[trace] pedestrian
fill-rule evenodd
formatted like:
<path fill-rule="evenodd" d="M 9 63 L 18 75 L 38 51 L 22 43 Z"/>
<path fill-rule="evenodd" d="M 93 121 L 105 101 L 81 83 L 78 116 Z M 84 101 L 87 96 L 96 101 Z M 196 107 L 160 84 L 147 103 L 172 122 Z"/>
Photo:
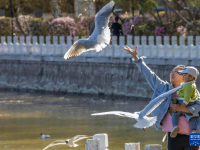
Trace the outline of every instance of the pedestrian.
<path fill-rule="evenodd" d="M 121 24 L 118 23 L 119 17 L 116 17 L 115 20 L 116 21 L 112 24 L 111 29 L 112 36 L 117 36 L 117 42 L 119 45 L 119 40 L 120 32 L 122 36 L 123 34 L 122 28 Z"/>

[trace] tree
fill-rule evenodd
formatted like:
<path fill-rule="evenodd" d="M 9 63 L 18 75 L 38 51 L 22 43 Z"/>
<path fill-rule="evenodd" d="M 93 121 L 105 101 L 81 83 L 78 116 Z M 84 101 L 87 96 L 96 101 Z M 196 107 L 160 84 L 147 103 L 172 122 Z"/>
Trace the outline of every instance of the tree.
<path fill-rule="evenodd" d="M 52 12 L 53 17 L 56 18 L 61 17 L 62 15 L 62 11 L 60 10 L 66 10 L 67 0 L 33 0 L 11 0 L 12 4 L 12 11 L 14 16 L 14 20 L 17 26 L 23 35 L 25 36 L 29 34 L 29 25 L 27 21 L 23 21 L 25 20 L 25 16 L 19 16 L 22 14 L 29 15 L 35 11 L 36 9 L 40 9 L 44 11 L 42 12 Z M 3 0 L 5 1 L 0 1 L 0 7 L 2 7 L 6 9 L 9 9 L 10 4 L 10 0 Z M 24 29 L 24 25 L 27 31 L 28 29 L 27 33 Z"/>
<path fill-rule="evenodd" d="M 23 30 L 23 26 L 20 19 L 19 20 L 19 16 L 23 11 L 26 15 L 26 12 L 33 12 L 36 8 L 40 8 L 43 9 L 48 5 L 48 1 L 43 1 L 37 0 L 31 1 L 33 0 L 11 0 L 12 4 L 12 8 L 9 9 L 12 9 L 13 14 L 15 18 L 15 21 L 22 34 L 25 36 L 27 35 L 25 31 Z M 5 1 L 0 1 L 0 7 L 9 8 L 10 4 L 10 0 L 3 0 Z M 23 22 L 26 23 L 23 25 L 28 26 L 27 22 Z"/>
<path fill-rule="evenodd" d="M 62 17 L 61 6 L 61 0 L 50 0 L 51 2 L 51 9 L 53 17 L 56 18 Z"/>

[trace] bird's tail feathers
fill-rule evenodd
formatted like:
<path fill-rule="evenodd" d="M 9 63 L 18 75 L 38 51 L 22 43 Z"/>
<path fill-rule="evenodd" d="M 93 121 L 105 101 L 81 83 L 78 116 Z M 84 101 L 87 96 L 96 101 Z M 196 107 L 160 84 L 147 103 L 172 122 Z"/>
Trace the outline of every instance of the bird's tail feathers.
<path fill-rule="evenodd" d="M 157 119 L 156 115 L 155 117 L 146 117 L 146 115 L 143 119 L 139 119 L 138 121 L 134 126 L 134 127 L 139 128 L 147 128 L 153 125 L 153 123 L 154 125 Z"/>

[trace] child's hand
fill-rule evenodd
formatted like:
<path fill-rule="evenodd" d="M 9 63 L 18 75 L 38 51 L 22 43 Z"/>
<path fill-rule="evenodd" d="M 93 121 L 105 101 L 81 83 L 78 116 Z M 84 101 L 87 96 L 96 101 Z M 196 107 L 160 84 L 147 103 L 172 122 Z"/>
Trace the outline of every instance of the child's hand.
<path fill-rule="evenodd" d="M 130 47 L 126 46 L 127 47 L 123 47 L 123 49 L 130 53 L 135 61 L 137 61 L 139 59 L 137 55 L 137 45 L 133 51 Z"/>
<path fill-rule="evenodd" d="M 183 104 L 182 102 L 181 107 L 186 107 L 187 106 L 184 102 Z"/>

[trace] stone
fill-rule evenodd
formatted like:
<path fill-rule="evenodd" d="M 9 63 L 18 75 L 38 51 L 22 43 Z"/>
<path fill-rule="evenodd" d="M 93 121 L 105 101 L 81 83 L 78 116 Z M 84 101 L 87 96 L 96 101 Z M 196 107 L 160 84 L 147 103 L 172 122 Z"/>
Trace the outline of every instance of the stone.
<path fill-rule="evenodd" d="M 140 150 L 140 142 L 136 143 L 125 143 L 125 150 Z"/>
<path fill-rule="evenodd" d="M 162 145 L 156 144 L 152 144 L 148 145 L 145 145 L 145 150 L 162 150 Z"/>
<path fill-rule="evenodd" d="M 100 150 L 100 140 L 98 139 L 87 139 L 86 146 L 86 150 Z"/>
<path fill-rule="evenodd" d="M 108 136 L 105 132 L 104 134 L 95 134 L 93 137 L 93 139 L 99 139 L 100 141 L 100 148 L 101 150 L 105 150 L 108 146 Z"/>

